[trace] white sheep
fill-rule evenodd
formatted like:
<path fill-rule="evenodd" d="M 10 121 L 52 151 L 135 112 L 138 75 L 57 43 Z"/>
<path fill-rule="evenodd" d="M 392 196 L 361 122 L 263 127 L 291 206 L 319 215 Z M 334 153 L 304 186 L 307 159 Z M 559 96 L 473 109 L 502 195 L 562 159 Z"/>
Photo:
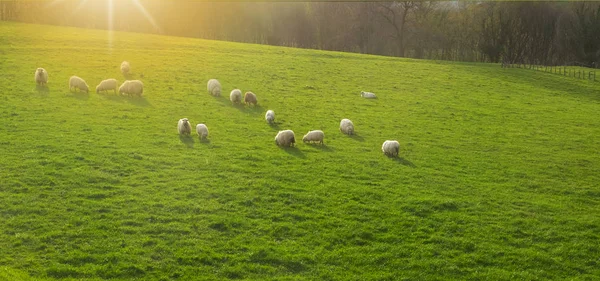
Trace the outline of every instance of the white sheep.
<path fill-rule="evenodd" d="M 230 96 L 230 100 L 233 104 L 237 104 L 241 103 L 242 97 L 242 91 L 239 89 L 235 89 L 231 91 Z"/>
<path fill-rule="evenodd" d="M 361 97 L 369 99 L 375 99 L 376 97 L 376 95 L 374 93 L 361 91 Z"/>
<path fill-rule="evenodd" d="M 383 143 L 382 148 L 382 150 L 385 155 L 394 156 L 398 156 L 400 147 L 399 142 L 395 140 L 387 140 Z"/>
<path fill-rule="evenodd" d="M 265 117 L 266 121 L 270 124 L 273 124 L 274 123 L 275 115 L 273 110 L 268 110 L 265 115 Z"/>
<path fill-rule="evenodd" d="M 257 98 L 255 94 L 251 92 L 246 92 L 244 96 L 244 102 L 249 105 L 249 104 L 253 104 L 255 107 L 257 104 Z"/>
<path fill-rule="evenodd" d="M 69 90 L 71 91 L 74 89 L 84 91 L 87 93 L 89 93 L 89 87 L 85 81 L 81 78 L 77 76 L 71 76 L 69 80 Z"/>
<path fill-rule="evenodd" d="M 209 93 L 210 94 L 214 96 L 220 96 L 221 92 L 221 85 L 219 81 L 215 79 L 210 79 L 207 84 L 207 89 Z"/>
<path fill-rule="evenodd" d="M 35 72 L 35 76 L 34 76 L 36 84 L 39 85 L 43 85 L 47 84 L 48 80 L 48 75 L 47 71 L 43 68 L 37 68 Z"/>
<path fill-rule="evenodd" d="M 294 146 L 295 142 L 295 136 L 293 131 L 291 130 L 282 130 L 284 131 L 279 131 L 275 138 L 275 141 L 276 145 L 286 147 L 290 147 Z"/>
<path fill-rule="evenodd" d="M 118 81 L 115 79 L 107 79 L 102 81 L 101 81 L 99 85 L 96 88 L 96 93 L 98 93 L 101 91 L 106 91 L 113 90 L 116 95 L 118 88 Z"/>
<path fill-rule="evenodd" d="M 180 135 L 190 135 L 191 133 L 191 124 L 190 124 L 188 119 L 187 118 L 183 118 L 178 121 L 178 131 Z"/>
<path fill-rule="evenodd" d="M 137 80 L 126 80 L 119 88 L 119 93 L 121 94 L 136 95 L 141 97 L 143 93 L 143 84 L 141 81 Z"/>
<path fill-rule="evenodd" d="M 314 142 L 318 143 L 323 144 L 324 136 L 324 135 L 323 131 L 319 130 L 312 130 L 314 131 L 310 131 L 303 137 L 302 141 L 306 143 L 307 142 L 311 143 Z"/>
<path fill-rule="evenodd" d="M 354 134 L 354 126 L 351 120 L 347 119 L 342 119 L 340 123 L 340 131 L 345 134 L 352 135 Z"/>
<path fill-rule="evenodd" d="M 127 61 L 123 61 L 121 64 L 120 69 L 123 75 L 125 75 L 129 74 L 130 70 L 130 65 Z"/>
<path fill-rule="evenodd" d="M 208 135 L 208 129 L 206 125 L 204 124 L 197 124 L 196 129 L 196 131 L 200 139 L 206 139 Z"/>

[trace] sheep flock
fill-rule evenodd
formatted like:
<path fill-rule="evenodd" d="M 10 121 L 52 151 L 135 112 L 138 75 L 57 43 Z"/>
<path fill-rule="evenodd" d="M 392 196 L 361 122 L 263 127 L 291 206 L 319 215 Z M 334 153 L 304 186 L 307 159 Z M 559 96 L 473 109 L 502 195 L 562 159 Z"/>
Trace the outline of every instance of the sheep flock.
<path fill-rule="evenodd" d="M 126 80 L 119 86 L 118 80 L 110 78 L 100 82 L 96 88 L 96 93 L 113 91 L 116 95 L 117 90 L 122 95 L 142 97 L 144 85 L 141 80 Z M 248 106 L 252 105 L 257 106 L 258 102 L 257 95 L 252 92 L 246 92 L 242 97 L 242 91 L 239 89 L 233 89 L 230 93 L 230 99 L 231 103 L 241 105 L 243 98 L 243 103 Z M 282 147 L 294 147 L 296 142 L 295 135 L 292 130 L 286 129 L 278 132 L 275 137 L 275 145 Z M 301 139 L 305 143 L 324 145 L 324 139 L 325 135 L 322 130 L 311 130 Z M 89 93 L 89 87 L 85 80 L 77 76 L 71 76 L 69 80 L 69 91 L 77 91 Z M 399 142 L 395 140 L 385 140 L 382 145 L 382 152 L 387 156 L 394 157 L 398 157 L 400 148 Z M 207 83 L 207 89 L 209 94 L 215 97 L 220 97 L 222 87 L 220 82 L 216 79 L 209 79 Z M 351 136 L 355 134 L 355 128 L 353 122 L 349 119 L 345 118 L 340 120 L 340 132 L 346 135 Z M 38 86 L 46 86 L 48 82 L 48 72 L 43 68 L 37 68 L 34 75 L 35 81 Z M 188 118 L 183 118 L 178 121 L 177 127 L 179 135 L 191 135 L 192 127 Z M 196 124 L 196 133 L 201 140 L 206 140 L 208 137 L 208 127 L 204 124 Z M 131 66 L 129 62 L 125 61 L 120 64 L 120 70 L 125 77 L 130 75 Z M 275 125 L 275 114 L 273 110 L 266 110 L 265 119 L 269 125 Z M 361 91 L 359 96 L 369 99 L 376 99 L 375 93 Z"/>

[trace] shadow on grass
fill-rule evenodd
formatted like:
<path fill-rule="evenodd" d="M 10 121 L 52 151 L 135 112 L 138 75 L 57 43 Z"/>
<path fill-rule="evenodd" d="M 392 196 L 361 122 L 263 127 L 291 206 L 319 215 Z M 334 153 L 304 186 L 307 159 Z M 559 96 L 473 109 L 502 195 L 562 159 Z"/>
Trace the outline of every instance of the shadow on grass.
<path fill-rule="evenodd" d="M 313 148 L 326 152 L 333 152 L 336 150 L 324 144 L 310 143 L 305 143 L 305 145 L 306 145 Z"/>
<path fill-rule="evenodd" d="M 107 99 L 116 102 L 123 103 L 127 102 L 141 107 L 151 107 L 153 106 L 149 102 L 144 96 L 140 97 L 132 97 L 120 95 L 106 94 L 99 93 L 101 94 L 98 94 L 103 96 Z"/>
<path fill-rule="evenodd" d="M 69 92 L 69 94 L 67 94 L 67 96 L 72 97 L 76 99 L 83 100 L 88 100 L 90 96 L 89 93 L 83 92 Z"/>
<path fill-rule="evenodd" d="M 276 130 L 280 130 L 280 127 L 278 123 L 276 122 L 272 122 L 274 123 L 270 123 L 269 125 L 272 129 Z"/>
<path fill-rule="evenodd" d="M 350 138 L 360 142 L 364 142 L 365 141 L 364 137 L 361 136 L 355 133 L 353 135 L 349 135 Z"/>
<path fill-rule="evenodd" d="M 180 141 L 190 148 L 193 148 L 195 142 L 193 137 L 190 135 L 179 135 L 179 137 Z"/>
<path fill-rule="evenodd" d="M 48 95 L 50 90 L 49 89 L 47 85 L 38 85 L 40 84 L 36 85 L 36 91 L 41 95 Z"/>
<path fill-rule="evenodd" d="M 386 156 L 389 158 L 400 164 L 414 168 L 416 167 L 413 163 L 408 160 L 403 158 L 404 157 Z"/>
<path fill-rule="evenodd" d="M 300 150 L 296 147 L 283 147 L 280 149 L 282 149 L 287 153 L 296 157 L 304 159 L 306 158 L 305 154 Z"/>
<path fill-rule="evenodd" d="M 232 107 L 237 109 L 241 112 L 242 112 L 254 115 L 259 115 L 264 114 L 264 109 L 262 106 L 258 105 L 254 106 L 255 105 L 245 105 L 243 102 L 234 104 L 230 101 L 228 97 L 221 95 L 222 96 L 214 97 L 214 98 L 223 104 L 226 105 L 232 106 Z"/>
<path fill-rule="evenodd" d="M 210 139 L 206 138 L 207 139 L 202 139 L 199 137 L 198 136 L 199 142 L 200 143 L 205 144 L 207 145 L 211 143 Z"/>

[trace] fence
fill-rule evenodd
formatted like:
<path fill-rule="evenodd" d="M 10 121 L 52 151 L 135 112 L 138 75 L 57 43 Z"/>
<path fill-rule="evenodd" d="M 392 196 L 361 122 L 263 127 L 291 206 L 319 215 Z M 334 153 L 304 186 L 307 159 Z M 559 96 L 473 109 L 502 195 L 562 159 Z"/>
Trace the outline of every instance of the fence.
<path fill-rule="evenodd" d="M 518 68 L 529 69 L 537 71 L 541 71 L 554 74 L 562 75 L 562 76 L 594 81 L 599 81 L 596 77 L 596 69 L 581 63 L 575 62 L 568 63 L 567 65 L 559 65 L 551 66 L 531 64 L 517 63 L 511 63 L 503 62 L 501 66 L 504 68 Z"/>

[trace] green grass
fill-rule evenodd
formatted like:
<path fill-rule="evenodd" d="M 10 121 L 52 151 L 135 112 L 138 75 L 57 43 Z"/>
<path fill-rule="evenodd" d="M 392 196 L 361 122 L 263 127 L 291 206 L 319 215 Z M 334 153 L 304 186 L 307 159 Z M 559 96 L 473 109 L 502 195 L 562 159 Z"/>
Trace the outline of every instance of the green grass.
<path fill-rule="evenodd" d="M 110 50 L 105 31 L 2 22 L 0 32 L 0 277 L 48 280 L 171 280 L 238 279 L 263 280 L 600 280 L 600 155 L 600 87 L 597 83 L 522 69 L 502 69 L 500 65 L 437 62 L 115 32 Z M 122 60 L 131 61 L 133 76 L 145 82 L 145 97 L 141 99 L 104 94 L 69 94 L 68 77 L 78 74 L 92 87 L 105 78 L 124 80 L 118 69 Z M 324 130 L 326 147 L 297 143 L 296 149 L 279 149 L 272 140 L 279 129 L 293 129 L 298 139 L 310 129 Z M 179 118 L 208 125 L 210 142 L 178 137 L 176 126 Z M 233 88 L 258 94 L 258 108 L 234 107 L 227 98 Z M 385 139 L 396 139 L 401 143 L 400 159 L 386 158 L 379 149 Z M 33 76 L 36 67 L 46 67 L 50 77 L 47 91 L 35 87 Z M 219 78 L 226 97 L 214 98 L 205 91 L 208 78 Z M 356 137 L 342 135 L 337 128 L 342 117 L 354 120 Z M 263 118 L 267 108 L 275 110 L 277 125 L 271 128 Z M 377 100 L 360 99 L 360 90 L 376 92 Z"/>

